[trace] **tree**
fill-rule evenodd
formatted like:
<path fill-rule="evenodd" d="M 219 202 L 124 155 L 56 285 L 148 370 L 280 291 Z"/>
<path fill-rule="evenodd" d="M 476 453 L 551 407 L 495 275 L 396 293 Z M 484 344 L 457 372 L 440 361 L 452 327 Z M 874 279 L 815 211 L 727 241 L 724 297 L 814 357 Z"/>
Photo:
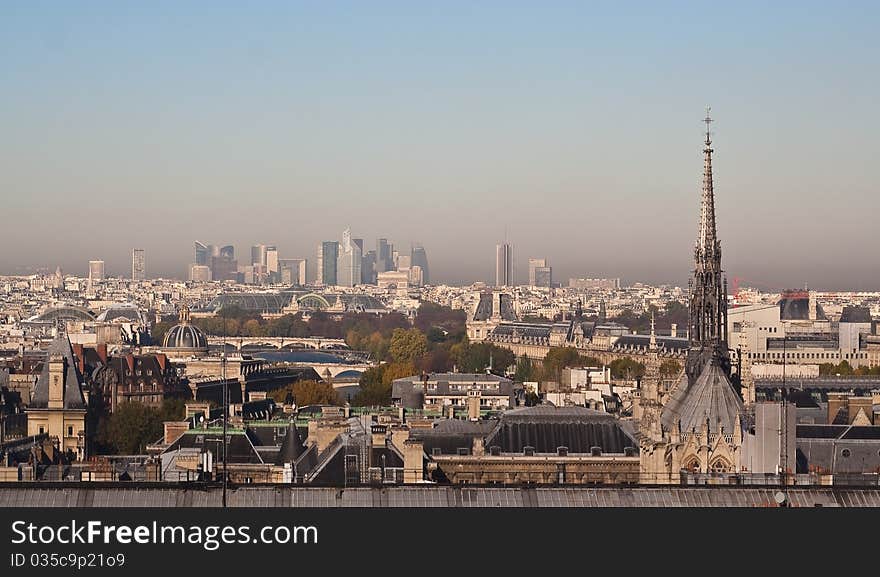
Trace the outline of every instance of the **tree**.
<path fill-rule="evenodd" d="M 632 380 L 640 378 L 645 375 L 645 366 L 629 357 L 616 359 L 609 364 L 611 371 L 612 377 L 619 379 Z"/>
<path fill-rule="evenodd" d="M 113 413 L 102 418 L 98 426 L 97 442 L 101 452 L 112 454 L 144 454 L 147 445 L 155 442 L 163 436 L 163 421 L 181 421 L 185 415 L 185 402 L 181 399 L 165 399 L 159 407 L 152 407 L 142 403 L 130 401 L 119 404 Z"/>
<path fill-rule="evenodd" d="M 389 350 L 392 360 L 396 362 L 408 362 L 413 363 L 419 361 L 428 351 L 427 340 L 424 334 L 419 330 L 415 328 L 407 330 L 396 327 L 392 333 Z"/>
<path fill-rule="evenodd" d="M 269 397 L 279 403 L 283 403 L 289 394 L 293 395 L 295 404 L 300 407 L 310 405 L 341 405 L 342 401 L 339 395 L 331 384 L 309 380 L 296 382 L 270 392 Z"/>
<path fill-rule="evenodd" d="M 508 349 L 497 346 L 491 343 L 482 342 L 478 343 L 463 342 L 455 345 L 449 351 L 459 370 L 463 372 L 481 372 L 487 369 L 490 365 L 495 369 L 505 369 L 515 363 L 515 355 Z"/>
<path fill-rule="evenodd" d="M 659 368 L 659 373 L 661 377 L 666 378 L 670 378 L 675 377 L 679 375 L 682 369 L 682 367 L 680 363 L 673 359 L 669 359 L 662 362 Z"/>
<path fill-rule="evenodd" d="M 544 371 L 544 377 L 549 380 L 553 380 L 556 382 L 561 382 L 562 370 L 582 364 L 582 358 L 578 350 L 573 347 L 553 347 L 548 352 L 543 361 Z"/>
<path fill-rule="evenodd" d="M 516 366 L 516 370 L 514 378 L 515 382 L 528 382 L 537 380 L 537 372 L 530 359 L 525 355 L 521 355 L 517 361 Z"/>

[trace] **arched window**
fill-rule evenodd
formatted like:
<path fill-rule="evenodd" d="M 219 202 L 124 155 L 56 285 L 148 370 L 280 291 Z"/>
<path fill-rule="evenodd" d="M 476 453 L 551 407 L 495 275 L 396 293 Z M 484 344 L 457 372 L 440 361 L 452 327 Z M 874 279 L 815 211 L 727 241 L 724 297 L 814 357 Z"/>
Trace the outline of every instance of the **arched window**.
<path fill-rule="evenodd" d="M 700 463 L 698 457 L 691 457 L 686 463 L 684 467 L 687 471 L 692 472 L 699 472 L 700 468 Z"/>
<path fill-rule="evenodd" d="M 730 467 L 728 463 L 723 459 L 719 458 L 714 461 L 710 466 L 710 471 L 713 473 L 725 473 L 730 471 Z"/>

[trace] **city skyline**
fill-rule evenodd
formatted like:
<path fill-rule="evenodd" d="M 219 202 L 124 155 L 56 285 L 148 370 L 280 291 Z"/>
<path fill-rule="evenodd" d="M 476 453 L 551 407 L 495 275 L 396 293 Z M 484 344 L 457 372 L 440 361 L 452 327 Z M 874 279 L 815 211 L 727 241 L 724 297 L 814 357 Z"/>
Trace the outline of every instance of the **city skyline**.
<path fill-rule="evenodd" d="M 696 216 L 674 207 L 689 206 L 699 188 L 699 117 L 709 102 L 717 119 L 716 179 L 727 276 L 766 289 L 809 286 L 825 290 L 880 289 L 880 273 L 856 257 L 856 249 L 871 245 L 876 200 L 870 174 L 878 119 L 870 111 L 877 83 L 865 73 L 877 48 L 871 25 L 877 5 L 786 7 L 751 4 L 703 10 L 677 5 L 682 20 L 668 19 L 669 8 L 649 6 L 634 13 L 619 6 L 559 5 L 543 10 L 497 4 L 442 10 L 426 18 L 407 8 L 272 6 L 241 12 L 222 3 L 209 13 L 195 6 L 162 10 L 99 4 L 91 8 L 60 7 L 46 12 L 31 4 L 4 8 L 0 46 L 14 64 L 2 81 L 0 183 L 9 201 L 0 242 L 17 249 L 0 254 L 0 272 L 11 274 L 36 266 L 82 273 L 89 258 L 106 260 L 108 274 L 125 275 L 135 245 L 149 253 L 149 276 L 186 278 L 191 242 L 202 237 L 234 244 L 241 255 L 255 242 L 274 241 L 283 257 L 313 258 L 316 244 L 351 221 L 362 238 L 392 237 L 401 246 L 416 240 L 431 251 L 431 282 L 457 284 L 494 280 L 492 249 L 505 230 L 517 248 L 515 270 L 525 271 L 530 256 L 551 259 L 556 279 L 591 276 L 684 285 Z M 115 217 L 119 210 L 139 210 L 154 222 L 149 230 L 127 244 L 130 222 Z M 70 221 L 89 229 L 89 234 L 41 235 L 40 230 L 62 228 Z M 155 28 L 163 29 L 163 45 L 152 42 Z"/>

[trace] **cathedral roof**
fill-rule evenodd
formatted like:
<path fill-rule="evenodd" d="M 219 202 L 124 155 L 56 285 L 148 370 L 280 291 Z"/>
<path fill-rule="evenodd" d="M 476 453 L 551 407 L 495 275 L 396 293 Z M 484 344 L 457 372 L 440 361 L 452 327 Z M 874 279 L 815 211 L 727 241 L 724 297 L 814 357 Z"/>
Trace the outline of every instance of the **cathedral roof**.
<path fill-rule="evenodd" d="M 661 422 L 666 429 L 672 428 L 678 418 L 681 432 L 688 432 L 694 430 L 700 431 L 703 425 L 708 422 L 709 433 L 719 433 L 719 426 L 727 433 L 732 433 L 735 426 L 739 425 L 739 417 L 743 411 L 743 404 L 725 372 L 716 360 L 712 359 L 705 366 L 699 376 L 692 385 L 688 386 L 687 376 L 683 376 L 671 398 L 664 408 L 661 417 Z"/>

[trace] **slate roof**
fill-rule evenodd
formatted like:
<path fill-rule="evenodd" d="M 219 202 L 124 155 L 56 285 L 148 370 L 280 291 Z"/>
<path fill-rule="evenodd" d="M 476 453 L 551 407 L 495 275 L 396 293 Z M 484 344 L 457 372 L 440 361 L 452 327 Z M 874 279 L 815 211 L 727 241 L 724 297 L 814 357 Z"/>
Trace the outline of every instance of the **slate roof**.
<path fill-rule="evenodd" d="M 61 355 L 66 361 L 64 369 L 64 400 L 63 409 L 68 410 L 86 410 L 86 405 L 80 384 L 84 381 L 78 370 L 77 365 L 70 342 L 66 335 L 60 335 L 49 346 L 47 359 L 38 378 L 30 404 L 30 408 L 48 408 L 49 392 L 49 359 L 54 355 Z"/>
<path fill-rule="evenodd" d="M 872 319 L 869 307 L 855 306 L 844 306 L 839 322 L 844 323 L 871 323 L 873 319 Z"/>
<path fill-rule="evenodd" d="M 623 428 L 615 417 L 607 413 L 580 407 L 556 407 L 545 405 L 508 410 L 502 414 L 495 429 L 485 438 L 485 447 L 498 446 L 502 452 L 522 452 L 526 446 L 533 447 L 536 453 L 556 453 L 559 447 L 567 447 L 570 453 L 589 453 L 593 447 L 600 447 L 603 453 L 624 453 L 625 447 L 637 447 L 638 443 L 632 435 Z"/>
<path fill-rule="evenodd" d="M 688 432 L 695 430 L 700 431 L 704 423 L 708 422 L 710 433 L 719 433 L 719 424 L 725 433 L 732 434 L 735 426 L 740 426 L 740 416 L 743 412 L 743 403 L 733 387 L 728 377 L 715 359 L 707 363 L 693 385 L 688 385 L 687 377 L 683 376 L 669 401 L 662 411 L 661 422 L 665 428 L 670 429 L 674 426 L 675 418 L 679 419 L 681 432 Z"/>

